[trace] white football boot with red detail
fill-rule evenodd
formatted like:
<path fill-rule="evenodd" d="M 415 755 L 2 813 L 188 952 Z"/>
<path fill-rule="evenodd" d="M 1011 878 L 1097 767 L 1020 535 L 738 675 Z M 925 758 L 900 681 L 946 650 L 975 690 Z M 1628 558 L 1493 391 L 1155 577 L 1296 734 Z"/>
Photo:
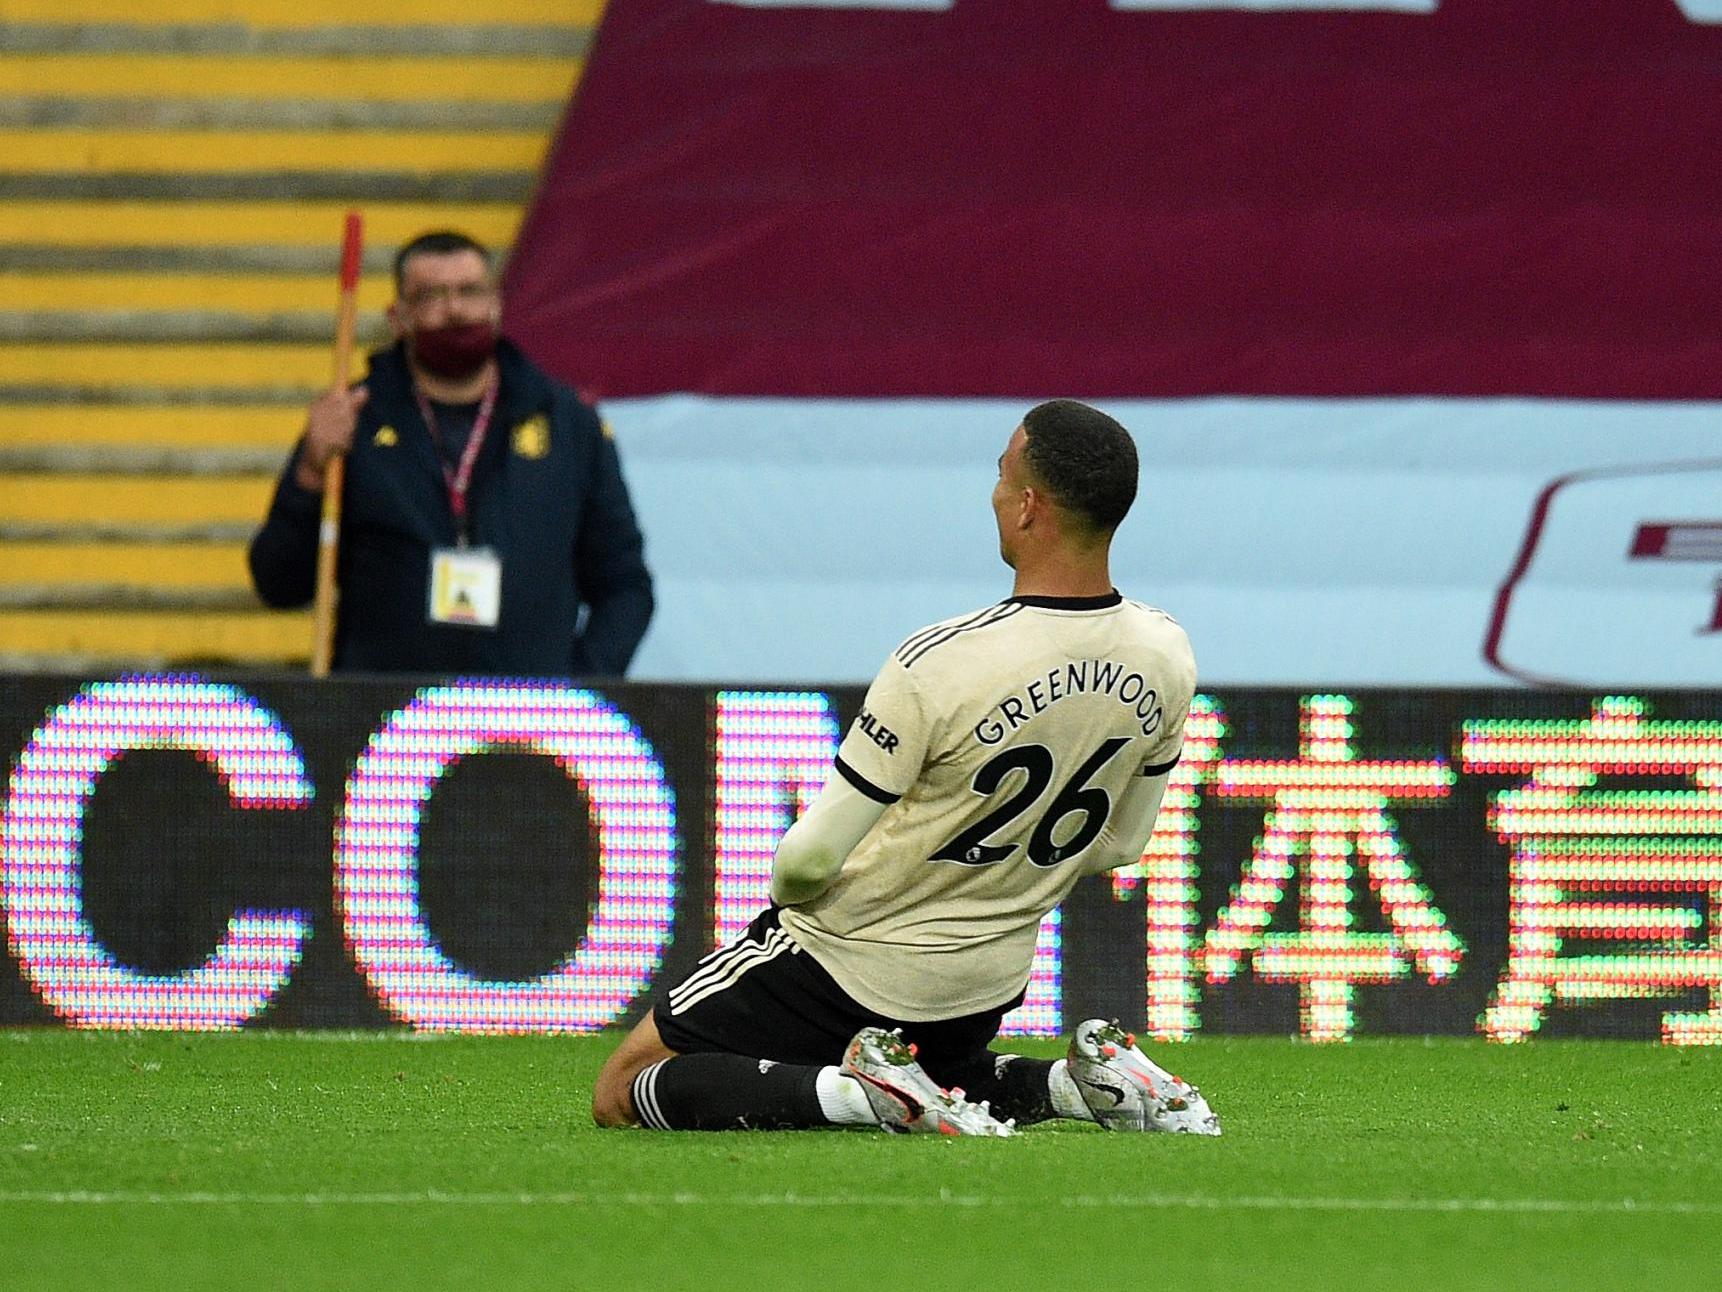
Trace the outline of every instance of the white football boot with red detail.
<path fill-rule="evenodd" d="M 1107 1130 L 1168 1132 L 1220 1136 L 1220 1122 L 1198 1090 L 1152 1062 L 1135 1044 L 1135 1037 L 1113 1021 L 1090 1019 L 1077 1026 L 1068 1050 L 1067 1069 L 1097 1123 Z"/>
<path fill-rule="evenodd" d="M 993 1118 L 988 1103 L 970 1104 L 959 1090 L 943 1090 L 925 1072 L 915 1059 L 915 1047 L 903 1041 L 899 1032 L 865 1027 L 853 1038 L 845 1052 L 841 1070 L 860 1084 L 883 1129 L 899 1133 L 937 1133 L 950 1136 L 1007 1136 L 1015 1134 L 1014 1123 Z"/>

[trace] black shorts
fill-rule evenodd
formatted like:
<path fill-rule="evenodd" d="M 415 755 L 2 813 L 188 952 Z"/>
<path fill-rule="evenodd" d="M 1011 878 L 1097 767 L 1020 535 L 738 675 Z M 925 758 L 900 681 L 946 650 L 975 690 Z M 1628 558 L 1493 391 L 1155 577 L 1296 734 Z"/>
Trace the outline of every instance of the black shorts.
<path fill-rule="evenodd" d="M 849 1042 L 861 1027 L 901 1028 L 905 1038 L 917 1045 L 919 1060 L 930 1074 L 974 1060 L 995 1037 L 1004 1015 L 1021 1003 L 1022 995 L 995 1008 L 948 1020 L 917 1022 L 890 1019 L 861 1006 L 838 985 L 828 972 L 779 926 L 777 907 L 759 914 L 740 938 L 706 956 L 691 972 L 657 997 L 652 1014 L 664 1044 L 678 1053 L 723 1052 L 786 1063 L 838 1065 Z"/>

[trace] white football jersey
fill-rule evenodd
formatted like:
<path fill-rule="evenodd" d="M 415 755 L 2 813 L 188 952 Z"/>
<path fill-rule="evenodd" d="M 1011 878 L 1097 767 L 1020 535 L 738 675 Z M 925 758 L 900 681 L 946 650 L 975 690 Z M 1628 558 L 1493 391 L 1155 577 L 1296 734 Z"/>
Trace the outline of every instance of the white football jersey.
<path fill-rule="evenodd" d="M 1019 597 L 930 627 L 908 638 L 885 664 L 840 747 L 835 770 L 863 793 L 891 805 L 849 856 L 832 886 L 817 898 L 782 911 L 781 924 L 858 1002 L 890 1018 L 917 1021 L 955 1017 L 1006 1004 L 1026 987 L 1040 919 L 1066 897 L 1078 878 L 1124 861 L 1115 811 L 1136 778 L 1164 773 L 1176 763 L 1196 679 L 1193 654 L 1184 631 L 1167 614 L 1113 594 L 1088 598 Z"/>

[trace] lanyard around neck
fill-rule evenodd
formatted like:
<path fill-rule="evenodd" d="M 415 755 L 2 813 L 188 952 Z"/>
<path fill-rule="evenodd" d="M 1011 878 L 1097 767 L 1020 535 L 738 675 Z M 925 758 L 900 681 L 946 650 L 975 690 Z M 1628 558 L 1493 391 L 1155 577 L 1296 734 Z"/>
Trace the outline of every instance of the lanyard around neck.
<path fill-rule="evenodd" d="M 475 464 L 489 429 L 497 402 L 498 382 L 492 381 L 486 389 L 471 430 L 457 465 L 451 467 L 441 452 L 441 437 L 431 402 L 422 392 L 414 391 L 424 421 L 438 448 L 439 461 L 448 491 L 450 509 L 456 524 L 457 536 L 461 546 L 466 546 L 468 534 L 468 496 Z"/>

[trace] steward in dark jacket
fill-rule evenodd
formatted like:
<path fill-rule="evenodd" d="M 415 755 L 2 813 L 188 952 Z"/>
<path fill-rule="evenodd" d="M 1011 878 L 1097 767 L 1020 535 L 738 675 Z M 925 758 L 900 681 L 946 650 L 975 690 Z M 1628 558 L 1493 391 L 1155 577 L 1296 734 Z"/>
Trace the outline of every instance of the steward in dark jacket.
<path fill-rule="evenodd" d="M 547 676 L 623 674 L 653 614 L 652 581 L 643 560 L 642 540 L 612 442 L 594 410 L 536 368 L 517 347 L 502 339 L 496 344 L 497 380 L 494 413 L 471 469 L 466 542 L 494 553 L 501 565 L 499 614 L 494 628 L 429 621 L 432 552 L 456 548 L 459 541 L 443 454 L 421 409 L 402 342 L 373 356 L 345 470 L 344 511 L 338 566 L 339 604 L 332 666 L 342 671 Z M 284 469 L 265 523 L 250 545 L 250 566 L 258 594 L 272 607 L 302 607 L 313 599 L 321 497 L 296 481 L 303 439 Z M 433 421 L 460 424 L 460 410 L 433 411 Z M 470 432 L 474 414 L 468 409 L 462 430 Z"/>

